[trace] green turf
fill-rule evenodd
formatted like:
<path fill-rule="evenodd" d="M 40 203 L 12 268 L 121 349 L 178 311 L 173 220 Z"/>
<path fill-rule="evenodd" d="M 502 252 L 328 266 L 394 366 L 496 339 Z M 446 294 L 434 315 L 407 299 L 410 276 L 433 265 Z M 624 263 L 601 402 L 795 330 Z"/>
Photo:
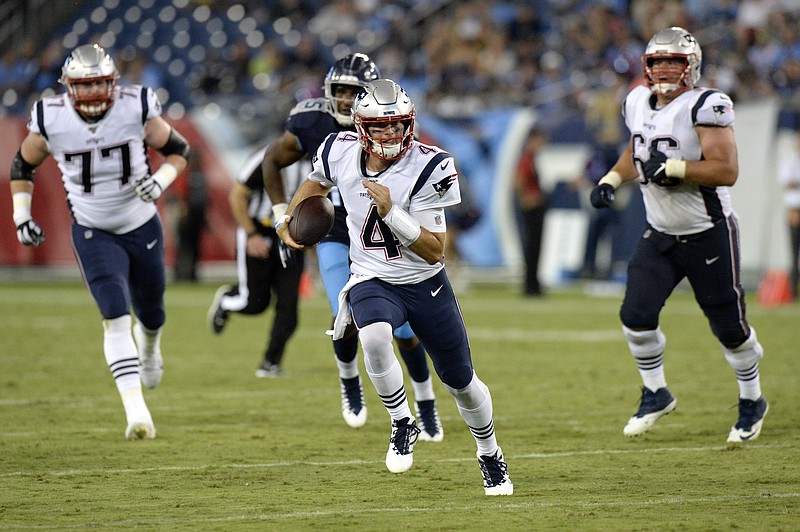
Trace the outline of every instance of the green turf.
<path fill-rule="evenodd" d="M 751 304 L 749 316 L 767 353 L 762 363 L 762 386 L 771 406 L 760 440 L 732 449 L 724 441 L 736 415 L 737 387 L 732 373 L 690 294 L 676 293 L 663 311 L 662 327 L 667 336 L 666 374 L 679 408 L 639 440 L 624 439 L 621 428 L 637 407 L 640 380 L 617 321 L 619 297 L 590 298 L 577 290 L 552 294 L 544 299 L 521 299 L 515 287 L 474 287 L 459 297 L 470 334 L 476 371 L 492 390 L 496 429 L 516 489 L 513 497 L 484 497 L 473 440 L 440 382 L 435 385 L 446 435 L 443 443 L 418 443 L 413 470 L 400 476 L 389 473 L 383 463 L 390 431 L 388 417 L 368 381 L 365 388 L 370 417 L 364 429 L 352 430 L 341 419 L 337 374 L 328 338 L 323 334 L 330 316 L 321 296 L 302 301 L 301 325 L 285 357 L 286 378 L 261 380 L 254 377 L 273 314 L 233 318 L 221 337 L 210 334 L 204 318 L 216 285 L 169 285 L 167 293 L 168 322 L 163 340 L 165 375 L 160 387 L 144 393 L 159 431 L 156 441 L 124 441 L 125 414 L 103 356 L 101 323 L 89 294 L 79 282 L 13 283 L 0 283 L 0 529 L 138 527 L 192 529 L 371 530 L 529 530 L 533 529 L 606 530 L 796 530 L 800 521 L 800 305 L 768 310 Z"/>

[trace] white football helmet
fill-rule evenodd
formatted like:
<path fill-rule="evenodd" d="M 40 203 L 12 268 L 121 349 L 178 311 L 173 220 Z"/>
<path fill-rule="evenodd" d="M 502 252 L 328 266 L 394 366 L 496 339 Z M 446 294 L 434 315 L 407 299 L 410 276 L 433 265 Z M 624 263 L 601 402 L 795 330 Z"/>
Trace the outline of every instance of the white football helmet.
<path fill-rule="evenodd" d="M 702 52 L 699 44 L 692 34 L 680 27 L 670 27 L 659 31 L 649 40 L 642 58 L 644 74 L 646 83 L 653 93 L 664 95 L 696 86 L 701 76 Z M 682 58 L 685 64 L 680 68 L 666 68 L 660 67 L 653 71 L 654 60 L 660 58 Z"/>
<path fill-rule="evenodd" d="M 414 134 L 414 129 L 416 110 L 410 97 L 402 87 L 390 79 L 378 79 L 367 84 L 359 93 L 353 102 L 352 115 L 362 148 L 368 153 L 384 160 L 395 160 L 400 158 L 410 149 Z M 370 132 L 370 126 L 384 126 L 388 124 L 402 122 L 403 130 L 400 136 L 385 138 L 374 138 Z"/>
<path fill-rule="evenodd" d="M 77 111 L 86 117 L 97 117 L 103 115 L 114 103 L 114 91 L 118 77 L 118 73 L 113 60 L 103 48 L 96 44 L 88 44 L 80 46 L 73 50 L 67 58 L 62 68 L 62 74 L 59 80 L 66 87 L 70 100 Z M 98 82 L 105 81 L 106 88 L 101 94 L 81 95 L 77 89 L 78 85 Z"/>
<path fill-rule="evenodd" d="M 324 92 L 328 111 L 342 127 L 352 127 L 351 99 L 336 98 L 336 85 L 354 86 L 356 93 L 370 81 L 380 78 L 380 73 L 378 68 L 375 64 L 365 53 L 354 53 L 336 61 L 327 73 L 324 82 Z"/>

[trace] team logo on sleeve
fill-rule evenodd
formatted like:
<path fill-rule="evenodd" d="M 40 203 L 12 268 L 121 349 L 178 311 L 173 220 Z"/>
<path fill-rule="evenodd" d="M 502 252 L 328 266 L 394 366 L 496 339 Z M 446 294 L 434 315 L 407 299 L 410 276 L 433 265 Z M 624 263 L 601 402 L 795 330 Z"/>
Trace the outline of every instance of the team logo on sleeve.
<path fill-rule="evenodd" d="M 453 174 L 449 176 L 444 178 L 438 182 L 434 183 L 433 186 L 434 189 L 437 193 L 440 198 L 444 196 L 450 189 L 457 180 L 457 174 Z"/>
<path fill-rule="evenodd" d="M 350 141 L 350 142 L 358 140 L 358 136 L 355 135 L 350 133 L 347 133 L 343 135 L 337 139 L 342 142 L 346 142 Z"/>
<path fill-rule="evenodd" d="M 730 111 L 730 106 L 726 105 L 716 105 L 712 107 L 712 109 L 716 116 L 720 116 Z"/>

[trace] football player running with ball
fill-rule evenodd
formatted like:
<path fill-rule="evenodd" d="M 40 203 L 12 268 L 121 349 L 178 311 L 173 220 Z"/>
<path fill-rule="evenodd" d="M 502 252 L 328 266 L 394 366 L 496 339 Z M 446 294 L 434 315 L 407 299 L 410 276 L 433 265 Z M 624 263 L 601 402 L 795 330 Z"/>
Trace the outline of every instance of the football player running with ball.
<path fill-rule="evenodd" d="M 436 372 L 457 403 L 458 410 L 474 436 L 486 495 L 510 495 L 514 492 L 504 457 L 495 437 L 491 394 L 473 370 L 468 337 L 457 301 L 444 269 L 445 208 L 460 203 L 458 176 L 452 156 L 436 147 L 414 141 L 415 108 L 408 94 L 391 79 L 378 79 L 367 84 L 353 101 L 352 114 L 357 133 L 346 131 L 326 137 L 313 158 L 313 171 L 292 198 L 288 213 L 301 201 L 313 195 L 327 195 L 335 185 L 348 212 L 346 223 L 350 239 L 351 277 L 339 295 L 338 311 L 333 330 L 333 339 L 340 339 L 351 321 L 358 328 L 368 374 L 390 416 L 392 430 L 385 464 L 392 473 L 403 473 L 412 467 L 414 445 L 420 432 L 406 398 L 403 373 L 392 348 L 392 331 L 408 321 L 432 358 Z M 277 227 L 278 234 L 290 247 L 298 247 L 288 234 L 288 214 Z"/>
<path fill-rule="evenodd" d="M 19 241 L 26 246 L 39 246 L 45 239 L 41 229 L 31 216 L 34 170 L 52 155 L 59 167 L 72 219 L 71 239 L 81 272 L 103 318 L 105 357 L 122 399 L 127 419 L 126 438 L 130 440 L 151 439 L 156 436 L 156 429 L 142 393 L 142 387 L 155 388 L 162 379 L 161 333 L 165 320 L 165 272 L 162 228 L 154 202 L 188 164 L 189 146 L 186 140 L 161 117 L 161 106 L 152 89 L 140 86 L 117 87 L 118 72 L 111 57 L 98 45 L 83 45 L 71 52 L 63 67 L 60 82 L 66 86 L 66 93 L 44 98 L 34 104 L 28 126 L 29 132 L 12 162 L 10 187 L 13 198 L 13 215 Z M 151 174 L 146 150 L 149 145 L 165 155 L 165 161 L 156 172 Z M 136 323 L 132 325 L 131 306 L 136 314 Z"/>
<path fill-rule="evenodd" d="M 280 170 L 314 153 L 328 134 L 355 130 L 351 114 L 352 102 L 359 90 L 369 82 L 380 77 L 378 68 L 366 54 L 355 53 L 338 60 L 332 65 L 324 80 L 325 98 L 310 99 L 299 102 L 291 112 L 286 122 L 286 130 L 269 148 L 265 154 L 262 165 L 265 188 L 273 205 L 274 220 L 279 220 L 287 211 L 287 196 Z M 426 441 L 442 441 L 444 433 L 435 404 L 435 397 L 425 351 L 409 325 L 399 324 L 394 333 L 395 340 L 411 377 L 421 431 L 420 438 Z M 334 317 L 338 310 L 338 295 L 350 275 L 348 260 L 349 239 L 345 220 L 348 215 L 335 186 L 329 196 L 334 206 L 336 218 L 332 232 L 315 248 L 322 280 Z M 367 415 L 357 361 L 358 337 L 355 327 L 350 327 L 342 338 L 334 339 L 333 344 L 340 380 L 342 415 L 348 425 L 357 429 L 366 423 Z"/>
<path fill-rule="evenodd" d="M 676 409 L 676 400 L 667 388 L 663 362 L 666 340 L 659 326 L 659 314 L 668 297 L 682 279 L 687 278 L 737 380 L 739 391 L 738 419 L 726 439 L 731 443 L 753 440 L 759 437 L 768 406 L 760 387 L 759 362 L 764 353 L 755 331 L 746 321 L 744 291 L 740 283 L 739 240 L 738 221 L 731 205 L 729 189 L 738 178 L 737 149 L 733 133 L 734 115 L 732 100 L 721 91 L 697 86 L 701 73 L 702 51 L 696 39 L 683 28 L 673 27 L 658 31 L 647 44 L 643 57 L 646 86 L 635 87 L 627 96 L 621 110 L 632 137 L 621 157 L 591 192 L 591 202 L 596 209 L 612 206 L 614 191 L 622 183 L 638 179 L 645 201 L 647 225 L 628 268 L 626 291 L 620 312 L 624 334 L 643 380 L 641 404 L 622 431 L 631 438 L 647 432 L 658 419 Z"/>

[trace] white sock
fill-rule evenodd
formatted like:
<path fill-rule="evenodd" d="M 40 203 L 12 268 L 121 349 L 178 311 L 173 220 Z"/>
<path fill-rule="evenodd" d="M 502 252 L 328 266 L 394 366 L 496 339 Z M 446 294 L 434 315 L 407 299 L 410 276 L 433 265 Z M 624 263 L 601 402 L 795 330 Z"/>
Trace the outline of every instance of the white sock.
<path fill-rule="evenodd" d="M 661 388 L 667 387 L 665 376 L 664 367 L 665 366 L 661 365 L 654 369 L 646 370 L 639 368 L 639 372 L 641 376 L 644 386 L 654 392 Z"/>
<path fill-rule="evenodd" d="M 138 320 L 134 326 L 134 337 L 136 341 L 139 352 L 146 357 L 151 357 L 160 352 L 160 343 L 163 327 L 155 330 L 151 330 L 144 327 Z"/>
<path fill-rule="evenodd" d="M 464 389 L 456 390 L 447 386 L 448 390 L 455 398 L 460 415 L 467 424 L 477 444 L 478 454 L 482 456 L 494 454 L 498 447 L 493 422 L 493 409 L 491 396 L 488 388 L 473 372 L 473 379 Z"/>
<path fill-rule="evenodd" d="M 131 315 L 125 315 L 118 318 L 103 321 L 104 331 L 104 354 L 122 400 L 128 422 L 135 420 L 151 420 L 150 414 L 142 395 L 142 386 L 140 380 L 138 354 L 131 332 Z"/>
<path fill-rule="evenodd" d="M 404 378 L 402 368 L 395 355 L 392 340 L 392 329 L 390 323 L 378 322 L 366 326 L 361 330 L 359 335 L 364 355 L 366 371 L 376 390 L 393 420 L 399 420 L 405 418 L 415 419 L 410 410 L 404 387 Z"/>
<path fill-rule="evenodd" d="M 340 378 L 345 379 L 357 377 L 359 376 L 359 370 L 357 361 L 357 357 L 349 362 L 343 362 L 334 356 L 337 365 Z"/>
<path fill-rule="evenodd" d="M 435 400 L 435 395 L 433 390 L 432 379 L 430 375 L 424 382 L 418 382 L 411 379 L 412 385 L 414 392 L 415 399 L 417 402 L 431 400 Z"/>

